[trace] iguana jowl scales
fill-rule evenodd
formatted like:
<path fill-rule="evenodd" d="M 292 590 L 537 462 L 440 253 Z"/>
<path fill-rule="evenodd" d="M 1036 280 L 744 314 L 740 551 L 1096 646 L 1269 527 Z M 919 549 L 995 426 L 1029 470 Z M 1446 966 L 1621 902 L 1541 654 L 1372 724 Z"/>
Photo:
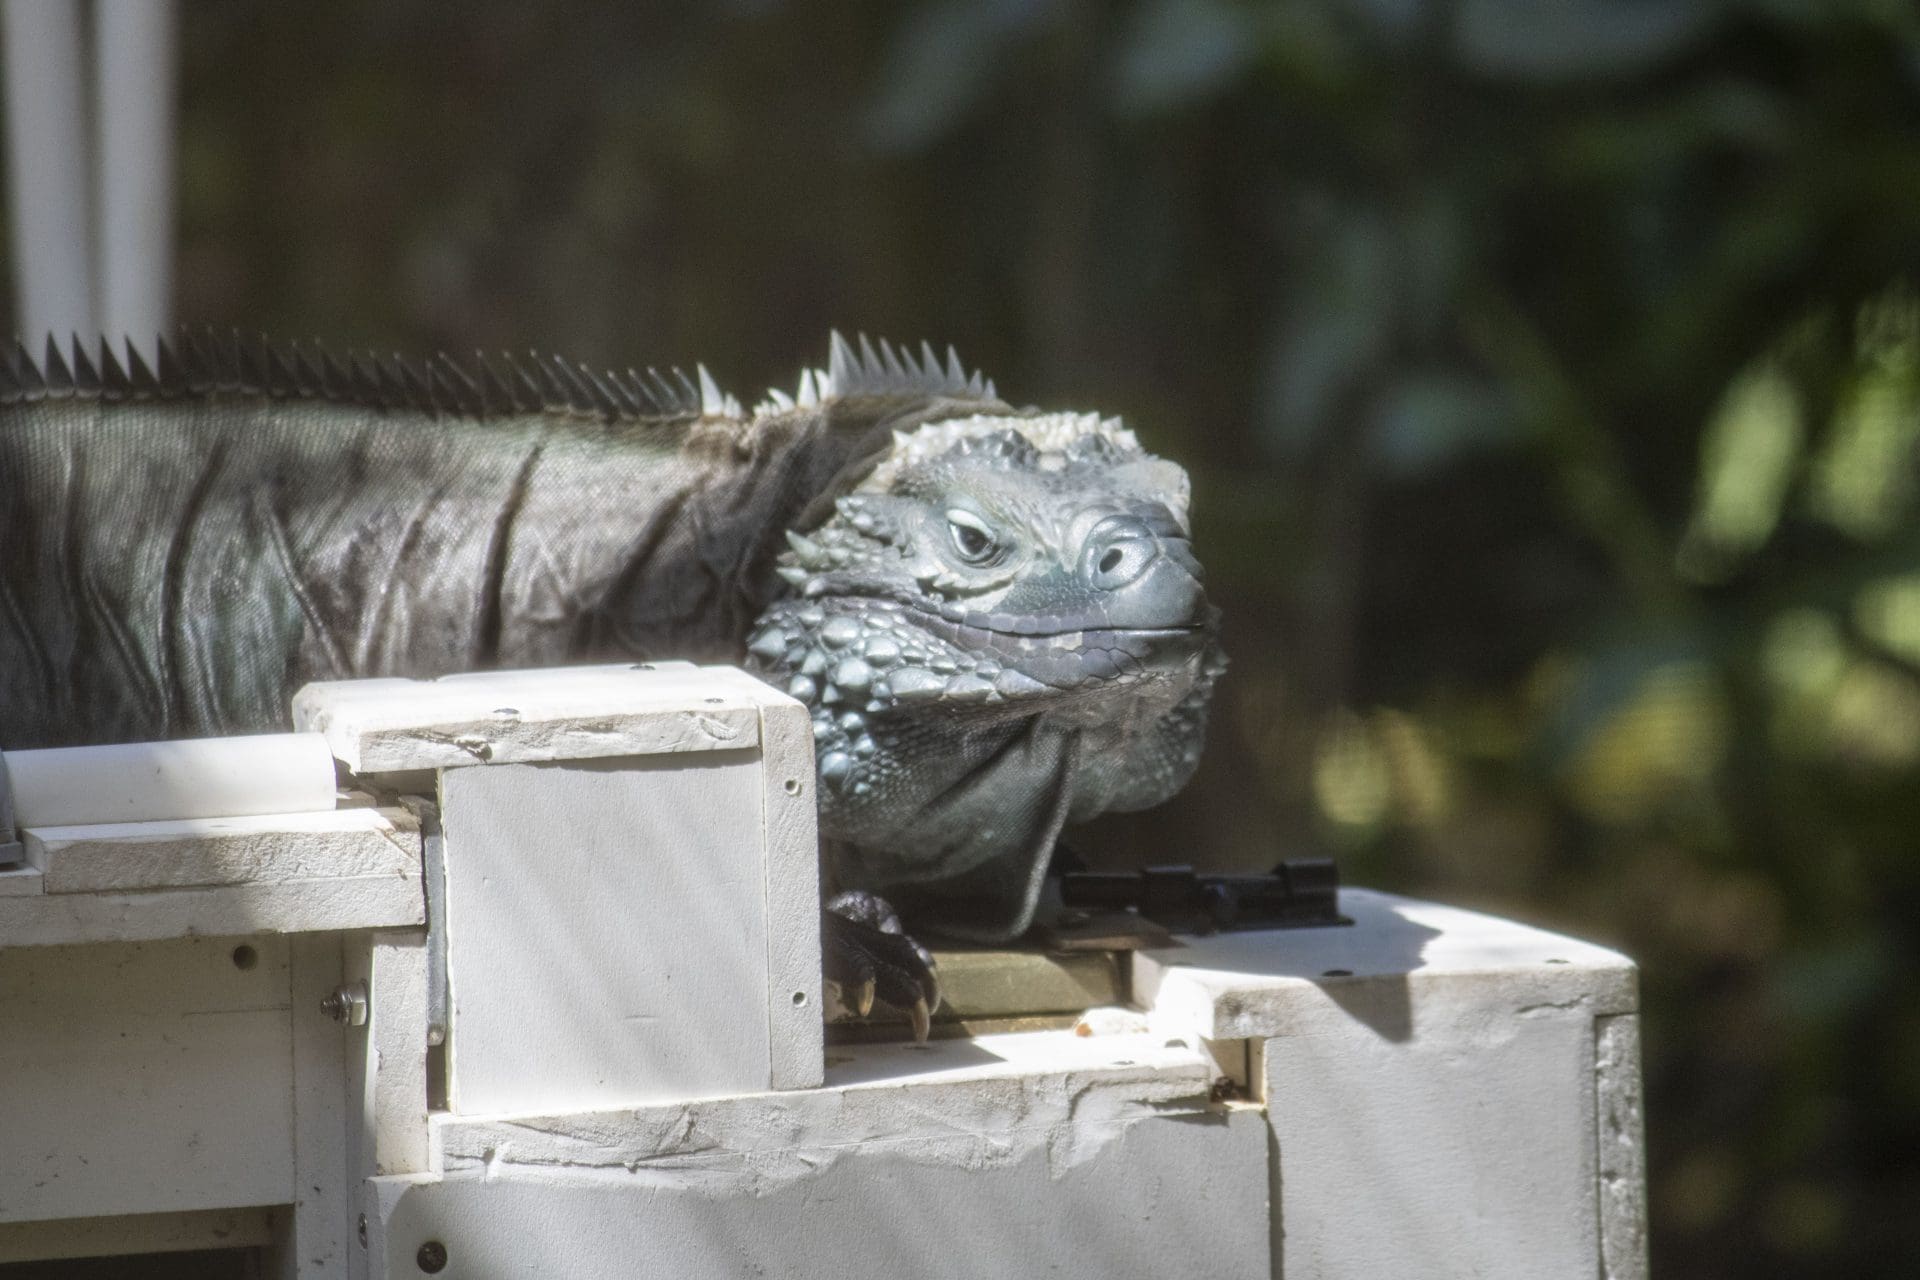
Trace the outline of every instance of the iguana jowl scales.
<path fill-rule="evenodd" d="M 832 338 L 829 364 L 746 413 L 705 375 L 610 374 L 546 356 L 410 362 L 187 333 L 146 362 L 80 346 L 0 357 L 0 748 L 19 748 L 244 732 L 283 727 L 291 693 L 306 681 L 650 657 L 741 662 L 813 709 L 826 879 L 843 894 L 829 919 L 829 973 L 907 1007 L 937 990 L 908 952 L 874 933 L 888 897 L 913 928 L 990 941 L 1026 929 L 1061 824 L 1159 802 L 1183 785 L 1198 759 L 1208 696 L 1222 662 L 1188 534 L 1186 477 L 1109 418 L 1014 409 L 955 359 Z"/>

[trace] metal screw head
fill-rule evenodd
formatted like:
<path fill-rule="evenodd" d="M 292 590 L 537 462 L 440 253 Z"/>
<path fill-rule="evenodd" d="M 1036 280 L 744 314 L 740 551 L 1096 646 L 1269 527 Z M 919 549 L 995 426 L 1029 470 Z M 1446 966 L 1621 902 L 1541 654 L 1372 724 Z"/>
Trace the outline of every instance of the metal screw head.
<path fill-rule="evenodd" d="M 368 1021 L 368 1001 L 366 983 L 360 982 L 339 987 L 321 1002 L 321 1011 L 334 1020 L 348 1026 L 362 1026 Z"/>
<path fill-rule="evenodd" d="M 420 1271 L 429 1274 L 437 1274 L 446 1267 L 448 1260 L 448 1252 L 444 1244 L 436 1240 L 430 1240 L 421 1244 L 416 1254 L 416 1263 Z"/>

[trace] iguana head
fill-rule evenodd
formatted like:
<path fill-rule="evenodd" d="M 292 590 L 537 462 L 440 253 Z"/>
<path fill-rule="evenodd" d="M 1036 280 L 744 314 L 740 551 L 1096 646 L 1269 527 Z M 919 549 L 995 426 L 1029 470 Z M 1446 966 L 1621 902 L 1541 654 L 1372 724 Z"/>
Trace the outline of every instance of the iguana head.
<path fill-rule="evenodd" d="M 1198 757 L 1207 694 L 1219 666 L 1215 619 L 1189 539 L 1187 479 L 1180 467 L 1147 454 L 1119 422 L 1091 415 L 1019 413 L 995 402 L 994 410 L 935 419 L 901 432 L 812 527 L 792 531 L 779 570 L 791 593 L 768 609 L 748 639 L 750 665 L 813 710 L 823 831 L 834 843 L 833 870 L 845 886 L 887 892 L 911 910 L 914 886 L 928 887 L 941 917 L 919 925 L 996 937 L 1025 929 L 1044 864 L 1062 821 L 1157 803 L 1183 784 Z M 979 899 L 974 921 L 952 920 L 967 899 Z"/>

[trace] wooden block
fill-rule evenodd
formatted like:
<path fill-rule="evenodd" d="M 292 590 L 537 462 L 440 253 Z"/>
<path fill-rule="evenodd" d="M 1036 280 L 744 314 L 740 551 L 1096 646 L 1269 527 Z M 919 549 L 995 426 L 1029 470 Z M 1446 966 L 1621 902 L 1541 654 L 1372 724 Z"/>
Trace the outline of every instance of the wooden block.
<path fill-rule="evenodd" d="M 1004 1017 L 1030 1014 L 1079 1012 L 1091 1007 L 1118 1003 L 1126 996 L 1119 958 L 1108 952 L 1054 954 L 1039 952 L 957 951 L 936 953 L 943 993 L 953 1017 L 970 1018 Z"/>
<path fill-rule="evenodd" d="M 1565 1011 L 1518 1019 L 1490 1010 L 1456 1006 L 1417 1020 L 1420 1029 L 1401 1039 L 1387 1037 L 1363 1020 L 1265 1041 L 1265 1096 L 1276 1139 L 1279 1188 L 1276 1251 L 1284 1270 L 1343 1280 L 1388 1275 L 1415 1280 L 1470 1275 L 1495 1280 L 1599 1274 L 1593 1019 Z"/>
<path fill-rule="evenodd" d="M 441 1241 L 454 1267 L 479 1259 L 501 1273 L 535 1272 L 575 1240 L 567 1274 L 582 1280 L 660 1273 L 694 1280 L 752 1274 L 1107 1277 L 1133 1275 L 1267 1276 L 1270 1272 L 1266 1209 L 1268 1135 L 1258 1110 L 1210 1108 L 1205 1098 L 1212 1066 L 1194 1050 L 1167 1047 L 1157 1035 L 1084 1039 L 1063 1032 L 918 1046 L 873 1046 L 846 1050 L 827 1088 L 665 1104 L 620 1112 L 493 1120 L 435 1117 L 445 1177 L 376 1180 L 370 1250 L 390 1278 L 410 1275 L 422 1242 Z"/>
<path fill-rule="evenodd" d="M 1579 1275 L 1644 1276 L 1636 1059 L 1631 1032 L 1637 998 L 1633 965 L 1618 953 L 1527 926 L 1457 909 L 1349 888 L 1340 899 L 1354 926 L 1215 936 L 1135 956 L 1135 988 L 1157 1029 L 1248 1040 L 1249 1076 L 1263 1094 L 1275 1140 L 1275 1265 L 1281 1272 L 1344 1280 L 1389 1275 L 1414 1280 L 1471 1275 L 1496 1280 Z"/>
<path fill-rule="evenodd" d="M 348 1095 L 359 1100 L 350 1158 L 354 1182 L 373 1176 L 424 1171 L 428 1166 L 426 955 L 423 931 L 380 931 L 349 942 L 345 980 L 364 984 L 370 998 L 368 1022 L 349 1031 Z"/>
<path fill-rule="evenodd" d="M 140 892 L 46 894 L 24 897 L 0 897 L 0 941 L 8 948 L 139 941 L 266 932 L 286 934 L 424 924 L 424 903 L 419 880 L 383 874 L 379 876 L 168 889 Z"/>
<path fill-rule="evenodd" d="M 479 1119 L 438 1113 L 432 1122 L 435 1167 L 448 1176 L 508 1177 L 566 1168 L 585 1174 L 678 1175 L 718 1193 L 754 1194 L 757 1172 L 805 1161 L 807 1151 L 850 1153 L 916 1144 L 949 1144 L 949 1151 L 1003 1151 L 1053 1134 L 1063 1153 L 1072 1148 L 1075 1123 L 1107 1127 L 1158 1117 L 1206 1118 L 1213 1068 L 1202 1052 L 1144 1034 L 1089 1038 L 1057 1031 L 983 1037 L 977 1040 L 835 1047 L 825 1088 L 660 1103 L 607 1112 Z"/>
<path fill-rule="evenodd" d="M 681 662 L 477 673 L 426 680 L 381 679 L 311 684 L 297 693 L 293 705 L 295 726 L 324 733 L 335 757 L 359 773 L 752 748 L 759 745 L 760 706 L 767 687 L 731 667 L 697 668 Z"/>
<path fill-rule="evenodd" d="M 1608 1280 L 1647 1280 L 1649 1265 L 1647 1249 L 1647 1191 L 1639 1023 L 1637 1015 L 1615 1015 L 1596 1019 L 1596 1106 L 1602 1275 Z"/>
<path fill-rule="evenodd" d="M 823 1066 L 819 866 L 813 744 L 810 715 L 803 704 L 767 688 L 761 695 L 761 757 L 766 955 L 768 1003 L 769 1084 L 776 1089 L 811 1088 L 821 1083 Z"/>
<path fill-rule="evenodd" d="M 452 1020 L 449 1048 L 452 1106 L 463 1113 L 593 1110 L 653 1099 L 766 1089 L 771 1073 L 767 864 L 763 852 L 763 775 L 757 750 L 733 750 L 446 770 L 441 776 L 440 808 L 445 836 Z"/>
<path fill-rule="evenodd" d="M 23 833 L 28 859 L 44 873 L 46 894 L 88 893 L 311 880 L 389 877 L 418 880 L 421 854 L 418 833 L 398 829 L 390 814 L 370 808 L 308 813 L 38 828 Z"/>
<path fill-rule="evenodd" d="M 36 896 L 43 892 L 43 874 L 37 866 L 9 863 L 0 866 L 0 898 L 11 897 Z"/>
<path fill-rule="evenodd" d="M 1180 948 L 1134 952 L 1133 989 L 1138 1002 L 1153 1009 L 1160 1025 L 1217 1039 L 1296 1035 L 1361 1019 L 1403 1039 L 1417 1010 L 1442 1006 L 1421 1003 L 1422 993 L 1462 987 L 1491 1009 L 1494 999 L 1512 1014 L 1556 1006 L 1581 1009 L 1590 1017 L 1637 1010 L 1637 973 L 1629 958 L 1602 947 L 1485 914 L 1349 887 L 1340 893 L 1341 910 L 1355 921 L 1351 926 L 1228 933 L 1186 940 Z"/>
<path fill-rule="evenodd" d="M 289 941 L 290 1014 L 294 1073 L 291 1124 L 295 1168 L 291 1210 L 280 1215 L 264 1273 L 279 1280 L 345 1280 L 356 1248 L 351 1191 L 358 1179 L 349 1179 L 347 1070 L 342 1051 L 342 1028 L 322 1011 L 322 1002 L 343 983 L 342 937 L 333 933 L 296 936 Z"/>
<path fill-rule="evenodd" d="M 287 942 L 272 935 L 59 949 L 0 949 L 0 1009 L 5 1010 L 6 1032 L 0 1039 L 0 1128 L 6 1154 L 0 1161 L 0 1222 L 286 1204 L 293 1198 L 292 1079 Z"/>

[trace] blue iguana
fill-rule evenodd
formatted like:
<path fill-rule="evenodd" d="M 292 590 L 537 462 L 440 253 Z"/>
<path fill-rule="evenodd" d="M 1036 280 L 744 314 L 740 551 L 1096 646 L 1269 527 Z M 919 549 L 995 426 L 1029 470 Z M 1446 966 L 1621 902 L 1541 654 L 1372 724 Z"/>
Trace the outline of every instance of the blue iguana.
<path fill-rule="evenodd" d="M 913 1011 L 920 1031 L 939 994 L 924 952 L 900 936 L 893 909 L 915 930 L 1002 941 L 1027 929 L 1062 824 L 1159 802 L 1183 785 L 1197 763 L 1209 694 L 1223 662 L 1187 529 L 1187 478 L 1112 419 L 1014 408 L 955 358 L 832 337 L 828 364 L 746 412 L 706 374 L 605 373 L 543 355 L 412 362 L 186 331 L 147 361 L 50 341 L 38 363 L 16 342 L 0 377 L 0 749 L 234 733 L 283 727 L 291 693 L 306 681 L 649 657 L 741 662 L 813 710 L 829 912 L 827 970 L 864 1007 L 875 997 Z"/>

